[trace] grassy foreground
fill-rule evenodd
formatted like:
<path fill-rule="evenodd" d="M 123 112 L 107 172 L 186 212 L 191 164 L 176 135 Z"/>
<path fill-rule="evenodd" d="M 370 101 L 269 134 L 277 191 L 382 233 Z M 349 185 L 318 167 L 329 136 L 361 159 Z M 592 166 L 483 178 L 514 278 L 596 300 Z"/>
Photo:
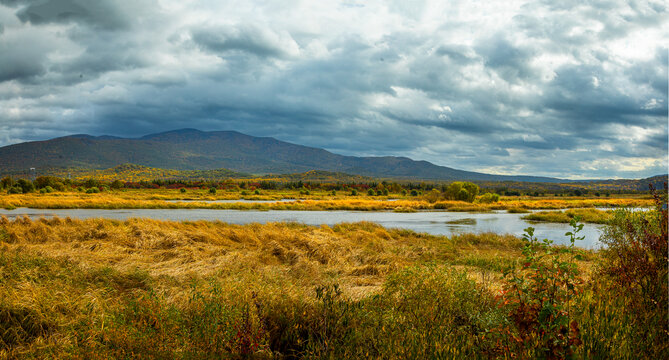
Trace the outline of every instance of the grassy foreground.
<path fill-rule="evenodd" d="M 584 250 L 576 257 L 566 248 L 542 247 L 511 236 L 488 234 L 445 237 L 383 228 L 370 222 L 317 227 L 287 223 L 236 226 L 217 222 L 169 222 L 135 219 L 126 221 L 54 219 L 40 220 L 0 218 L 0 358 L 185 358 L 392 358 L 557 358 L 573 356 L 581 358 L 622 358 L 667 355 L 667 330 L 651 328 L 626 309 L 632 294 L 624 294 L 595 274 L 604 255 Z M 529 257 L 549 256 L 558 267 L 550 267 L 551 261 L 535 263 L 578 289 L 573 293 L 554 280 L 553 307 L 562 309 L 561 301 L 567 299 L 568 329 L 557 322 L 564 310 L 541 320 L 541 313 L 514 301 L 511 284 L 525 284 L 519 292 L 535 293 L 537 276 L 525 277 Z M 547 331 L 553 335 L 550 350 L 542 350 Z M 509 267 L 525 269 L 509 278 Z M 563 278 L 561 274 L 579 273 L 575 278 Z M 662 338 L 651 337 L 660 330 Z M 531 305 L 532 298 L 521 298 Z"/>

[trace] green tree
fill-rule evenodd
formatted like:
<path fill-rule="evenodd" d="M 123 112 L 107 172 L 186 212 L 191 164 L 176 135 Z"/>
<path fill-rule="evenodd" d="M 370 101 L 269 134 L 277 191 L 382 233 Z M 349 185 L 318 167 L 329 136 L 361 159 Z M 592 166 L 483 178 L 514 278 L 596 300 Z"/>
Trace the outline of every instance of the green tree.
<path fill-rule="evenodd" d="M 24 179 L 20 179 L 17 181 L 17 185 L 21 188 L 22 192 L 23 193 L 27 193 L 31 192 L 35 190 L 34 184 L 29 180 Z"/>
<path fill-rule="evenodd" d="M 445 190 L 445 195 L 447 199 L 452 200 L 458 200 L 462 201 L 473 202 L 476 198 L 479 192 L 479 186 L 470 182 L 452 182 Z"/>
<path fill-rule="evenodd" d="M 9 176 L 5 177 L 0 180 L 0 188 L 5 189 L 9 189 L 13 186 L 14 182 L 12 178 Z"/>
<path fill-rule="evenodd" d="M 123 188 L 124 184 L 119 180 L 115 180 L 110 184 L 110 188 L 113 189 L 119 189 Z"/>

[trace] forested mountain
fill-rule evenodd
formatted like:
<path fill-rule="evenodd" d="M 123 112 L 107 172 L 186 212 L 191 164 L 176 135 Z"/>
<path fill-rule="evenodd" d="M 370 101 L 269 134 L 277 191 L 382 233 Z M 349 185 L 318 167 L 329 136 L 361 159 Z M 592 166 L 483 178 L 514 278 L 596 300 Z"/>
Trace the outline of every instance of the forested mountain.
<path fill-rule="evenodd" d="M 532 182 L 557 182 L 562 180 L 552 178 L 528 176 L 504 176 L 464 171 L 436 165 L 426 161 L 417 161 L 404 157 L 359 157 L 338 155 L 322 149 L 284 142 L 270 137 L 255 137 L 232 131 L 205 132 L 193 129 L 184 129 L 148 135 L 138 138 L 122 138 L 107 136 L 74 135 L 47 140 L 16 144 L 0 148 L 0 173 L 11 173 L 32 168 L 63 168 L 104 169 L 127 163 L 166 169 L 188 170 L 229 169 L 234 171 L 254 174 L 283 173 L 298 173 L 314 170 L 321 170 L 376 177 L 435 180 L 525 181 Z"/>

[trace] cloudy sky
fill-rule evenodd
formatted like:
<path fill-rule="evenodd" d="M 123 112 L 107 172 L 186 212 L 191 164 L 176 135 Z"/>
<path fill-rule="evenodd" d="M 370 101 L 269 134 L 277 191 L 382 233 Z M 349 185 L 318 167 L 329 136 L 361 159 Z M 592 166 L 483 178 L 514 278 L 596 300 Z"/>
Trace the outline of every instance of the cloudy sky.
<path fill-rule="evenodd" d="M 56 0 L 0 0 L 0 146 L 76 133 L 133 137 L 185 127 L 203 130 L 233 130 L 326 149 L 343 155 L 399 155 L 460 169 L 501 174 L 524 174 L 574 178 L 637 178 L 667 173 L 667 106 L 669 17 L 666 1 L 607 1 L 603 0 L 489 1 L 320 1 Z"/>

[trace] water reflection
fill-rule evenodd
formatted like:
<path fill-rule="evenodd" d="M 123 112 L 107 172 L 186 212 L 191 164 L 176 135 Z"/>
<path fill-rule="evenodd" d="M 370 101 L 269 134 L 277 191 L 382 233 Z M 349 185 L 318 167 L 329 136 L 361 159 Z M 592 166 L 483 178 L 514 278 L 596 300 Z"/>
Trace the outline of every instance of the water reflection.
<path fill-rule="evenodd" d="M 401 228 L 438 235 L 490 232 L 520 236 L 529 225 L 535 228 L 535 234 L 539 239 L 547 238 L 552 239 L 557 244 L 568 244 L 568 239 L 564 234 L 572 228 L 567 224 L 529 222 L 520 218 L 526 214 L 511 214 L 504 211 L 497 211 L 486 213 L 446 212 L 423 212 L 407 213 L 351 211 L 304 211 L 272 210 L 268 211 L 248 210 L 180 209 L 124 209 L 118 210 L 96 209 L 40 209 L 18 208 L 14 210 L 0 209 L 0 214 L 11 218 L 24 215 L 33 218 L 67 217 L 84 219 L 89 218 L 106 218 L 123 220 L 130 218 L 146 218 L 177 221 L 194 221 L 198 220 L 219 221 L 235 224 L 278 222 L 297 222 L 313 225 L 327 224 L 332 225 L 343 222 L 371 221 L 389 228 Z M 577 245 L 586 248 L 594 248 L 602 246 L 598 240 L 603 226 L 594 224 L 585 224 L 582 233 L 585 237 L 584 241 Z"/>

